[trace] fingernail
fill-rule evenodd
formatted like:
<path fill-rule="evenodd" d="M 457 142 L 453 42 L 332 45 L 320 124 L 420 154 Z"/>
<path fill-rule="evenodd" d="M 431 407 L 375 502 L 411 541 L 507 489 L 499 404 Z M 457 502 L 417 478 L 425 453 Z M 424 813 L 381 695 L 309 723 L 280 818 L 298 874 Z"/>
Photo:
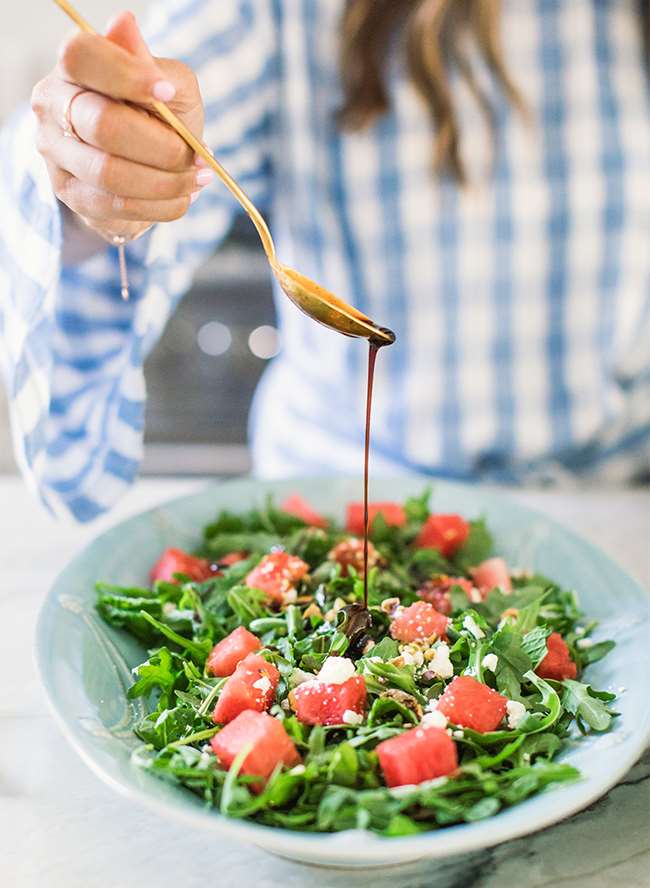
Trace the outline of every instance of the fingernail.
<path fill-rule="evenodd" d="M 214 173 L 209 169 L 202 169 L 195 175 L 195 180 L 196 184 L 200 186 L 205 186 L 214 179 Z"/>
<path fill-rule="evenodd" d="M 192 204 L 196 201 L 202 191 L 198 190 L 192 193 L 191 192 L 190 200 L 190 204 Z"/>
<path fill-rule="evenodd" d="M 160 101 L 167 102 L 172 100 L 176 94 L 176 90 L 174 86 L 170 81 L 160 80 L 155 83 L 152 90 L 153 97 Z"/>
<path fill-rule="evenodd" d="M 197 154 L 195 156 L 195 160 L 194 162 L 196 166 L 200 168 L 204 168 L 207 167 L 207 163 L 201 155 Z"/>

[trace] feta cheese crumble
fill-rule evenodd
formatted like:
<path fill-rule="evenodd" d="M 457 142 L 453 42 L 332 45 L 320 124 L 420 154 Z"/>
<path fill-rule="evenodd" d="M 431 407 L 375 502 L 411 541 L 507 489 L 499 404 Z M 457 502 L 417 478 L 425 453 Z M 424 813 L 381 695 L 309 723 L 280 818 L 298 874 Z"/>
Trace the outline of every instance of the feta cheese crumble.
<path fill-rule="evenodd" d="M 483 668 L 492 672 L 496 672 L 496 670 L 498 663 L 498 656 L 492 653 L 489 653 L 482 658 L 481 664 Z"/>
<path fill-rule="evenodd" d="M 447 719 L 442 712 L 436 710 L 425 712 L 420 723 L 422 727 L 430 728 L 429 727 L 443 728 L 443 729 L 447 727 Z"/>
<path fill-rule="evenodd" d="M 348 725 L 355 726 L 360 725 L 363 721 L 363 716 L 360 714 L 350 709 L 346 709 L 343 713 L 342 718 L 343 722 Z"/>
<path fill-rule="evenodd" d="M 594 643 L 591 638 L 580 638 L 577 642 L 577 647 L 580 649 L 586 649 L 592 647 Z"/>
<path fill-rule="evenodd" d="M 526 716 L 527 712 L 526 707 L 518 701 L 508 700 L 506 707 L 507 715 L 507 723 L 509 728 L 513 730 L 516 729 Z"/>
<path fill-rule="evenodd" d="M 477 587 L 472 587 L 470 591 L 469 598 L 472 603 L 481 603 L 483 599 L 480 591 Z"/>
<path fill-rule="evenodd" d="M 478 625 L 474 619 L 471 615 L 467 615 L 463 620 L 463 627 L 467 630 L 478 640 L 485 637 L 485 633 L 483 631 Z"/>
<path fill-rule="evenodd" d="M 353 662 L 349 658 L 332 656 L 326 659 L 317 676 L 318 681 L 333 684 L 343 684 L 355 674 L 356 670 Z"/>
<path fill-rule="evenodd" d="M 401 647 L 401 657 L 404 665 L 409 666 L 420 666 L 423 664 L 424 660 L 423 652 L 417 648 Z"/>
<path fill-rule="evenodd" d="M 428 669 L 440 678 L 447 679 L 452 677 L 454 673 L 453 666 L 449 657 L 449 648 L 447 644 L 443 642 L 434 647 L 434 655 L 428 664 Z"/>
<path fill-rule="evenodd" d="M 260 690 L 264 693 L 268 692 L 271 688 L 271 682 L 267 676 L 263 676 L 253 683 L 253 687 Z"/>

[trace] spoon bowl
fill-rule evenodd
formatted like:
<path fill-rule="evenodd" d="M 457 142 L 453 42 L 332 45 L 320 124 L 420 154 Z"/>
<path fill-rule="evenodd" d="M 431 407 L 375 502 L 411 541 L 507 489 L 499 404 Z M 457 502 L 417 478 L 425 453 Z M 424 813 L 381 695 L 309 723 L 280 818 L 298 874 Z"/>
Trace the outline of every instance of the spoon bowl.
<path fill-rule="evenodd" d="M 330 291 L 290 267 L 277 263 L 273 263 L 273 272 L 282 290 L 297 307 L 312 319 L 329 328 L 350 337 L 366 338 L 377 344 L 390 345 L 395 341 L 395 334 L 387 328 L 379 327 L 372 320 L 352 306 L 346 303 Z"/>

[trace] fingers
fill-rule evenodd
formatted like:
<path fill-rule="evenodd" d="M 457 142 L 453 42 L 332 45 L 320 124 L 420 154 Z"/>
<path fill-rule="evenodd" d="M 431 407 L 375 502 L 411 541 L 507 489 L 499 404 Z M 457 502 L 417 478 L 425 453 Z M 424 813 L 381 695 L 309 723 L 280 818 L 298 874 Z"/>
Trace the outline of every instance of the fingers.
<path fill-rule="evenodd" d="M 112 230 L 116 223 L 127 221 L 150 224 L 156 222 L 169 222 L 180 218 L 186 213 L 196 194 L 169 200 L 152 201 L 133 198 L 123 198 L 110 194 L 80 181 L 54 164 L 48 162 L 48 169 L 57 197 L 78 215 L 93 222 L 98 229 Z"/>
<path fill-rule="evenodd" d="M 58 198 L 101 231 L 111 231 L 121 224 L 169 221 L 181 217 L 213 175 L 195 164 L 195 156 L 182 139 L 149 109 L 154 99 L 165 100 L 199 138 L 203 128 L 203 108 L 196 76 L 184 64 L 152 57 L 131 13 L 122 13 L 113 20 L 104 37 L 77 32 L 64 43 L 57 68 L 34 88 L 31 105 L 38 119 L 37 147 L 45 159 Z M 66 138 L 69 123 L 80 140 Z"/>
<path fill-rule="evenodd" d="M 85 142 L 109 154 L 142 164 L 173 172 L 185 171 L 193 165 L 194 157 L 192 149 L 170 128 L 154 116 L 141 109 L 117 102 L 97 93 L 83 92 L 75 98 L 70 109 L 70 120 L 79 137 Z M 73 95 L 78 91 L 78 87 L 64 87 Z"/>
<path fill-rule="evenodd" d="M 123 198 L 135 198 L 149 200 L 166 200 L 189 196 L 198 187 L 209 180 L 208 172 L 193 167 L 182 172 L 170 172 L 141 164 L 104 152 L 93 146 L 65 137 L 54 129 L 45 129 L 39 135 L 39 151 L 49 160 L 84 183 Z"/>
<path fill-rule="evenodd" d="M 77 32 L 64 43 L 59 56 L 59 70 L 62 78 L 113 98 L 147 105 L 155 98 L 169 103 L 176 95 L 176 87 L 167 79 L 153 62 L 134 55 L 102 36 Z"/>
<path fill-rule="evenodd" d="M 153 58 L 140 31 L 135 16 L 130 12 L 124 11 L 119 13 L 110 21 L 105 33 L 107 39 L 143 60 L 152 62 Z"/>
<path fill-rule="evenodd" d="M 63 45 L 60 52 L 58 70 L 63 79 L 113 98 L 147 106 L 155 99 L 168 103 L 173 110 L 183 115 L 201 108 L 201 97 L 196 76 L 185 64 L 172 60 L 154 59 L 149 52 L 132 15 L 124 12 L 114 20 L 106 37 L 76 31 Z"/>

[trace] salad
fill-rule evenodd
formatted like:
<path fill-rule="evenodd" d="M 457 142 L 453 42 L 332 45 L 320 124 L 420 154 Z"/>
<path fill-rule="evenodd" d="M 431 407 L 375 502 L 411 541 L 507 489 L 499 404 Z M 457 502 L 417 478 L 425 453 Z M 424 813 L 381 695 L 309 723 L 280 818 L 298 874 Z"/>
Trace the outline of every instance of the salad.
<path fill-rule="evenodd" d="M 98 582 L 98 610 L 103 619 L 137 637 L 149 651 L 134 673 L 128 697 L 144 699 L 146 715 L 134 727 L 140 742 L 132 753 L 134 765 L 187 788 L 225 815 L 294 830 L 328 832 L 360 827 L 391 837 L 484 819 L 534 794 L 579 777 L 579 771 L 555 758 L 583 733 L 608 731 L 616 714 L 609 708 L 616 695 L 591 687 L 584 670 L 612 650 L 613 641 L 591 642 L 595 622 L 583 619 L 573 592 L 544 577 L 508 565 L 493 552 L 493 542 L 485 520 L 432 512 L 429 491 L 402 504 L 385 502 L 371 504 L 366 609 L 364 605 L 363 504 L 348 505 L 344 526 L 317 513 L 298 496 L 241 514 L 224 511 L 204 529 L 202 543 L 194 554 L 168 548 L 152 568 L 150 588 L 126 588 Z"/>

